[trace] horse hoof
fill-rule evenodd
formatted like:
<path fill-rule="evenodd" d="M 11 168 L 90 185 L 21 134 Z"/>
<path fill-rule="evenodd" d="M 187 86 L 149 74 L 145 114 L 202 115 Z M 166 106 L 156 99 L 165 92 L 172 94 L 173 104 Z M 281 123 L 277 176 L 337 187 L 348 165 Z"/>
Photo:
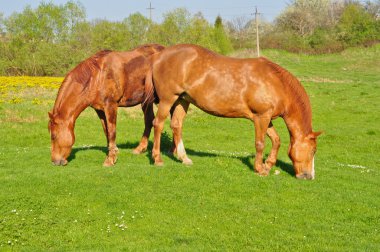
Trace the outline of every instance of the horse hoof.
<path fill-rule="evenodd" d="M 116 162 L 116 160 L 111 160 L 108 158 L 104 161 L 103 166 L 105 167 L 109 167 L 113 166 Z"/>
<path fill-rule="evenodd" d="M 136 155 L 142 154 L 144 151 L 145 150 L 141 150 L 137 148 L 135 148 L 132 153 Z"/>
<path fill-rule="evenodd" d="M 162 167 L 164 165 L 163 161 L 155 161 L 154 165 L 160 167 Z"/>
<path fill-rule="evenodd" d="M 269 170 L 265 169 L 263 169 L 259 171 L 255 169 L 255 174 L 256 172 L 259 176 L 264 177 L 268 176 L 269 174 Z"/>
<path fill-rule="evenodd" d="M 183 160 L 182 161 L 183 164 L 188 166 L 193 165 L 193 163 L 191 159 L 187 158 L 186 158 Z"/>
<path fill-rule="evenodd" d="M 105 167 L 110 167 L 114 165 L 113 163 L 108 162 L 104 162 L 103 165 Z"/>

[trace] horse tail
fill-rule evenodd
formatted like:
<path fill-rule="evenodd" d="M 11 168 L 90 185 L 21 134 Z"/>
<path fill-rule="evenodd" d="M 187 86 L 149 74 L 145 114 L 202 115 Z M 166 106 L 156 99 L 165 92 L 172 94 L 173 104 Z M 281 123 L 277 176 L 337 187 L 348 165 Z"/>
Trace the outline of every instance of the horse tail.
<path fill-rule="evenodd" d="M 142 106 L 156 102 L 155 95 L 155 91 L 153 83 L 152 67 L 148 72 L 145 79 L 144 96 L 143 103 L 142 101 Z"/>

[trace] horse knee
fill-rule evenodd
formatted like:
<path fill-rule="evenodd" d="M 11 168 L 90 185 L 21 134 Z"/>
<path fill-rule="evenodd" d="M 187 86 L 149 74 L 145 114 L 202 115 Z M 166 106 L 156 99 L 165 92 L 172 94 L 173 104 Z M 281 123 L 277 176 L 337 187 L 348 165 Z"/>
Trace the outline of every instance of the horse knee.
<path fill-rule="evenodd" d="M 180 129 L 181 128 L 181 124 L 177 121 L 179 120 L 172 120 L 170 124 L 170 126 L 173 131 L 176 130 Z"/>
<path fill-rule="evenodd" d="M 158 122 L 156 117 L 153 121 L 153 126 L 156 127 L 158 126 Z"/>
<path fill-rule="evenodd" d="M 262 152 L 263 151 L 265 146 L 264 143 L 265 142 L 258 141 L 255 143 L 256 151 L 258 152 Z"/>
<path fill-rule="evenodd" d="M 280 147 L 281 143 L 280 137 L 279 136 L 275 136 L 273 139 L 273 146 L 277 147 L 278 149 Z"/>
<path fill-rule="evenodd" d="M 156 130 L 162 130 L 164 126 L 164 122 L 163 121 L 159 121 L 156 117 L 153 121 L 153 126 L 155 129 Z"/>

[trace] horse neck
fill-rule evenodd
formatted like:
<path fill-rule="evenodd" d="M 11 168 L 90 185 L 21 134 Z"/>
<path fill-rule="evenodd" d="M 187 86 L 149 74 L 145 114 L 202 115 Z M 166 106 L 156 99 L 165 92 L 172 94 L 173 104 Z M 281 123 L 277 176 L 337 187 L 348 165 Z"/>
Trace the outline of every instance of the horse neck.
<path fill-rule="evenodd" d="M 78 86 L 73 88 L 73 85 L 68 85 L 71 83 L 64 83 L 60 89 L 53 110 L 53 114 L 57 115 L 61 119 L 66 122 L 71 123 L 75 123 L 75 121 L 79 115 L 85 108 L 89 106 L 87 99 L 85 99 L 86 95 Z"/>
<path fill-rule="evenodd" d="M 287 127 L 289 131 L 291 138 L 294 139 L 301 138 L 306 136 L 312 132 L 311 117 L 311 107 L 309 98 L 300 83 L 297 80 L 297 83 L 292 83 L 299 86 L 288 86 L 287 90 L 288 94 L 293 99 L 289 99 L 289 103 L 286 107 L 286 111 L 284 115 L 284 119 Z"/>
<path fill-rule="evenodd" d="M 283 117 L 289 132 L 292 140 L 302 139 L 308 135 L 312 132 L 312 128 L 311 115 L 310 104 L 301 104 L 305 105 L 310 107 L 308 108 L 301 107 L 300 103 L 296 103 L 291 105 L 289 111 L 287 111 L 287 112 L 284 117 Z"/>
<path fill-rule="evenodd" d="M 288 129 L 292 140 L 306 136 L 312 132 L 312 117 L 310 101 L 308 96 L 304 88 L 296 77 L 286 70 L 280 66 L 264 58 L 262 58 L 273 71 L 281 80 L 283 84 L 283 88 L 282 90 L 287 98 L 285 100 L 285 110 L 283 116 Z"/>

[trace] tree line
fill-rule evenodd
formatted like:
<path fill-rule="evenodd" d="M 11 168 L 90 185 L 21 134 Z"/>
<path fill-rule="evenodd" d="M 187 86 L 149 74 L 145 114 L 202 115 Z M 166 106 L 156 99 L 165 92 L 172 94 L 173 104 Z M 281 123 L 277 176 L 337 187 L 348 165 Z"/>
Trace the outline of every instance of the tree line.
<path fill-rule="evenodd" d="M 207 21 L 201 13 L 192 14 L 182 7 L 165 13 L 161 23 L 152 22 L 140 13 L 131 14 L 122 21 L 110 21 L 102 19 L 87 21 L 85 9 L 80 2 L 70 1 L 63 5 L 41 2 L 39 6 L 34 9 L 28 6 L 21 12 L 5 17 L 0 13 L 0 75 L 19 75 L 62 76 L 82 60 L 96 52 L 103 49 L 122 50 L 129 50 L 139 45 L 147 43 L 157 43 L 167 46 L 180 43 L 195 43 L 225 55 L 237 49 L 255 48 L 254 37 L 255 30 L 254 21 L 243 17 L 225 22 L 219 15 L 213 24 Z M 263 48 L 278 48 L 292 51 L 315 52 L 339 51 L 346 47 L 368 44 L 380 41 L 380 0 L 363 4 L 356 1 L 306 0 L 294 0 L 288 6 L 272 23 L 261 22 L 259 29 L 262 39 L 261 44 Z"/>
<path fill-rule="evenodd" d="M 348 47 L 374 44 L 380 42 L 380 0 L 372 1 L 368 1 L 364 3 L 354 0 L 293 0 L 277 18 L 272 23 L 264 22 L 261 23 L 259 29 L 261 37 L 260 45 L 265 48 L 276 48 L 294 52 L 315 53 L 327 53 L 340 51 Z M 254 21 L 243 17 L 239 17 L 227 22 L 228 33 L 235 48 L 247 48 L 251 47 L 252 41 L 252 33 L 256 33 Z"/>

